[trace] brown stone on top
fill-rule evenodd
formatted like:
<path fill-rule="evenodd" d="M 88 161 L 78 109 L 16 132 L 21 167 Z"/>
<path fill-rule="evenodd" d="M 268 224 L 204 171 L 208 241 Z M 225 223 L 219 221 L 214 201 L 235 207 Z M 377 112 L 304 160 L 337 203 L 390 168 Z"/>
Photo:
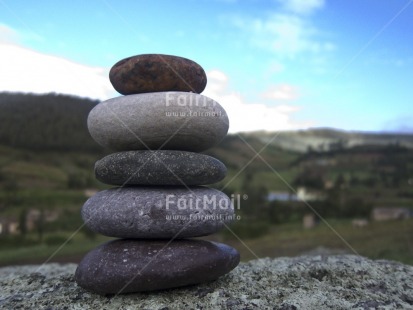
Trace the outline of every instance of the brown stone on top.
<path fill-rule="evenodd" d="M 205 72 L 202 67 L 193 61 L 185 58 L 170 55 L 154 54 L 143 54 L 123 59 L 115 64 L 111 69 L 109 75 L 110 80 L 114 88 L 120 93 L 124 95 L 153 92 L 172 91 L 184 91 L 189 92 L 200 93 L 206 88 L 207 78 Z"/>

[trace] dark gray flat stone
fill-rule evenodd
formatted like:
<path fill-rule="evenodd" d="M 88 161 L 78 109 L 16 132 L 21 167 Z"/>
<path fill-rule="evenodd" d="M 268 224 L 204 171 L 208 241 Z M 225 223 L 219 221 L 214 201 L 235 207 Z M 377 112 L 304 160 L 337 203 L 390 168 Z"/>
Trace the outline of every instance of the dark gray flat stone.
<path fill-rule="evenodd" d="M 179 92 L 156 92 L 124 96 L 113 98 L 96 105 L 88 115 L 88 128 L 91 135 L 96 142 L 105 147 L 120 151 L 156 149 L 173 150 L 181 150 L 199 152 L 209 149 L 218 143 L 227 133 L 229 126 L 228 116 L 222 106 L 210 98 L 195 93 Z"/>
<path fill-rule="evenodd" d="M 189 186 L 194 185 L 204 185 L 218 182 L 224 178 L 227 170 L 224 164 L 218 160 L 210 156 L 202 154 L 182 151 L 164 150 L 158 151 L 128 151 L 111 154 L 96 162 L 95 167 L 95 174 L 97 179 L 106 184 L 119 185 L 185 185 Z"/>
<path fill-rule="evenodd" d="M 88 199 L 82 208 L 82 217 L 87 227 L 93 231 L 110 237 L 127 238 L 183 238 L 203 236 L 215 233 L 234 220 L 234 210 L 230 199 L 223 193 L 217 190 L 206 187 L 192 187 L 188 189 L 184 187 L 126 187 L 106 190 L 100 192 Z"/>
<path fill-rule="evenodd" d="M 240 258 L 238 252 L 228 245 L 201 240 L 176 240 L 172 241 L 164 240 L 115 240 L 106 243 L 89 252 L 83 259 L 76 270 L 75 279 L 80 286 L 90 291 L 101 294 L 116 294 L 167 289 L 212 281 L 234 269 L 239 263 Z"/>

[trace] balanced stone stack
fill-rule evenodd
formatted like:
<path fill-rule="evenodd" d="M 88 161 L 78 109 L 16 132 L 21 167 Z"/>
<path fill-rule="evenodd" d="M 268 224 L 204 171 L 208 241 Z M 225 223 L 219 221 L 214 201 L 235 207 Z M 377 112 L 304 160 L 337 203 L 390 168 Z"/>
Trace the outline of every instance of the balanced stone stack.
<path fill-rule="evenodd" d="M 134 56 L 120 61 L 110 70 L 110 80 L 115 89 L 124 96 L 110 99 L 97 105 L 90 113 L 88 119 L 89 132 L 96 141 L 103 146 L 118 151 L 99 160 L 95 166 L 95 175 L 100 181 L 117 187 L 99 192 L 88 200 L 82 208 L 82 217 L 87 227 L 93 231 L 108 236 L 117 238 L 98 247 L 87 254 L 77 268 L 75 278 L 78 284 L 88 290 L 101 294 L 115 294 L 156 290 L 179 287 L 214 280 L 235 268 L 239 262 L 239 252 L 227 245 L 203 240 L 186 238 L 205 236 L 216 232 L 232 221 L 234 217 L 234 208 L 230 199 L 223 192 L 203 186 L 222 180 L 226 174 L 226 166 L 215 158 L 199 153 L 215 145 L 227 134 L 229 123 L 225 110 L 215 101 L 199 94 L 204 90 L 207 81 L 204 70 L 193 61 L 180 57 L 155 54 Z"/>

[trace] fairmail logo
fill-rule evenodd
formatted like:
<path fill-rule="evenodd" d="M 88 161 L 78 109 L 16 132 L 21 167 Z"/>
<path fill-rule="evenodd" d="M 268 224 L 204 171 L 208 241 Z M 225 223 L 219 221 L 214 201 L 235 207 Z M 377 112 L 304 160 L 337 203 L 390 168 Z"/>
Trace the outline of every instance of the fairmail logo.
<path fill-rule="evenodd" d="M 198 94 L 190 93 L 185 93 L 179 94 L 177 97 L 176 93 L 172 92 L 167 92 L 166 95 L 166 107 L 172 106 L 177 107 L 175 106 L 184 107 L 213 107 L 217 105 L 216 101 L 215 101 L 210 98 Z"/>
<path fill-rule="evenodd" d="M 177 196 L 172 194 L 166 196 L 166 209 L 168 210 L 171 208 L 181 210 L 195 210 L 199 209 L 208 210 L 225 210 L 237 208 L 239 211 L 241 203 L 241 194 L 232 194 L 230 199 L 221 195 L 208 195 L 194 196 L 190 195 L 186 196 Z"/>

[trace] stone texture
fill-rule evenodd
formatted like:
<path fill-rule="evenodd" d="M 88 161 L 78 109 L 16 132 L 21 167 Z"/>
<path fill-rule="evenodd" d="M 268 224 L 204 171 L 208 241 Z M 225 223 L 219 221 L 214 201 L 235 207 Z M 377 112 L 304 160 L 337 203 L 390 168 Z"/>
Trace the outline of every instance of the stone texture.
<path fill-rule="evenodd" d="M 154 54 L 144 54 L 122 59 L 111 68 L 109 75 L 110 80 L 114 88 L 120 93 L 124 95 L 152 92 L 171 91 L 182 91 L 200 93 L 204 90 L 207 83 L 207 77 L 202 67 L 193 61 L 185 58 L 170 55 Z"/>
<path fill-rule="evenodd" d="M 218 143 L 227 133 L 229 125 L 228 117 L 225 111 L 218 103 L 207 97 L 197 94 L 181 92 L 158 92 L 117 97 L 98 104 L 90 113 L 88 119 L 88 125 L 89 131 L 94 140 L 103 146 L 119 151 L 157 149 L 193 151 L 200 152 L 210 148 Z"/>
<path fill-rule="evenodd" d="M 122 294 L 126 293 L 157 290 L 184 286 L 212 281 L 234 269 L 239 263 L 239 253 L 231 247 L 223 244 L 201 240 L 176 240 L 172 242 L 168 240 L 129 240 L 125 239 L 110 241 L 89 252 L 83 259 L 76 270 L 75 279 L 80 286 L 90 291 L 102 294 Z"/>
<path fill-rule="evenodd" d="M 108 236 L 122 238 L 184 238 L 209 235 L 216 232 L 235 219 L 232 201 L 223 193 L 217 190 L 205 187 L 192 187 L 188 189 L 184 187 L 125 187 L 123 188 L 115 188 L 99 192 L 87 200 L 81 211 L 82 217 L 87 227 L 93 231 Z"/>
<path fill-rule="evenodd" d="M 189 186 L 210 184 L 218 182 L 225 177 L 227 170 L 224 164 L 218 160 L 210 156 L 198 153 L 172 150 L 162 150 L 158 151 L 128 151 L 110 154 L 95 163 L 95 175 L 97 179 L 106 184 L 119 185 L 185 185 Z"/>
<path fill-rule="evenodd" d="M 374 261 L 366 258 L 348 255 L 341 256 L 323 256 L 268 259 L 256 260 L 241 264 L 231 272 L 212 282 L 186 287 L 157 292 L 128 294 L 106 297 L 87 292 L 76 284 L 73 276 L 76 268 L 75 264 L 60 265 L 56 264 L 48 264 L 40 266 L 21 266 L 0 268 L 0 309 L 89 309 L 93 310 L 112 309 L 189 309 L 277 309 L 341 309 L 413 309 L 413 266 L 382 260 Z"/>

